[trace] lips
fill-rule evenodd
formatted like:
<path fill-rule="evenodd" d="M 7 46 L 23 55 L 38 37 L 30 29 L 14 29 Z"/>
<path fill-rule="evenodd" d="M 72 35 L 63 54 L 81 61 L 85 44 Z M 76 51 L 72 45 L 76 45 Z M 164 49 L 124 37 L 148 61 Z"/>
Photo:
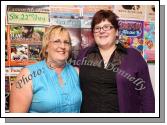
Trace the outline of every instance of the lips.
<path fill-rule="evenodd" d="M 108 37 L 109 36 L 99 36 L 100 39 L 104 39 Z"/>
<path fill-rule="evenodd" d="M 65 51 L 56 51 L 60 54 L 65 54 Z"/>

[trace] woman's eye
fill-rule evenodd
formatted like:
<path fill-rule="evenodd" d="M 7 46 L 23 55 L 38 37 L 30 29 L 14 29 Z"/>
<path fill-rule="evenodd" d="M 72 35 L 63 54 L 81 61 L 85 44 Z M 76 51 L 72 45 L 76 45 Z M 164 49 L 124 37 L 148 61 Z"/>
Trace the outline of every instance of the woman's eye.
<path fill-rule="evenodd" d="M 102 27 L 107 28 L 110 27 L 106 25 Z"/>
<path fill-rule="evenodd" d="M 95 30 L 99 30 L 100 28 L 101 27 L 96 27 Z"/>
<path fill-rule="evenodd" d="M 61 41 L 59 40 L 55 40 L 54 43 L 59 43 Z"/>
<path fill-rule="evenodd" d="M 64 41 L 64 44 L 69 45 L 70 45 L 70 42 L 66 41 Z"/>

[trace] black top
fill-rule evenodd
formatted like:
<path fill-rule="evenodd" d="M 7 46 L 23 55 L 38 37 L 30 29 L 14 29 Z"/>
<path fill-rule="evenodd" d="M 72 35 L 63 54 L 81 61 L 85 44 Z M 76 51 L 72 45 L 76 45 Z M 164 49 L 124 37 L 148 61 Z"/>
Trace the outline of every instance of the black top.
<path fill-rule="evenodd" d="M 84 62 L 86 62 L 80 66 L 80 81 L 83 98 L 81 108 L 81 112 L 90 113 L 114 113 L 119 112 L 118 98 L 117 93 L 116 76 L 116 72 L 113 72 L 113 70 L 108 70 L 104 68 L 104 63 L 102 59 L 102 57 L 99 50 L 97 46 L 95 46 L 92 51 L 87 54 L 87 57 Z M 116 49 L 111 56 L 108 64 L 109 66 L 109 63 L 112 63 L 113 58 L 115 54 Z"/>

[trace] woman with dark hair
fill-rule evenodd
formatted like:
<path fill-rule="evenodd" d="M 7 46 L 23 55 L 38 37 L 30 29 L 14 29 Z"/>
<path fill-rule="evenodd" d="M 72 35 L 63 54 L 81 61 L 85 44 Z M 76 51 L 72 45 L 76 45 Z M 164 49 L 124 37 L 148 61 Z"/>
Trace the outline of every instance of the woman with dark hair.
<path fill-rule="evenodd" d="M 151 113 L 155 112 L 155 105 L 154 94 L 151 83 L 147 64 L 141 55 L 138 51 L 132 48 L 124 48 L 118 38 L 118 31 L 119 27 L 118 22 L 118 18 L 116 14 L 109 10 L 100 10 L 94 15 L 91 26 L 92 32 L 96 43 L 92 46 L 82 50 L 80 53 L 77 61 L 83 62 L 79 65 L 80 69 L 80 81 L 82 93 L 83 97 L 81 107 L 81 112 L 88 113 L 136 113 L 143 112 L 143 113 L 147 112 Z"/>

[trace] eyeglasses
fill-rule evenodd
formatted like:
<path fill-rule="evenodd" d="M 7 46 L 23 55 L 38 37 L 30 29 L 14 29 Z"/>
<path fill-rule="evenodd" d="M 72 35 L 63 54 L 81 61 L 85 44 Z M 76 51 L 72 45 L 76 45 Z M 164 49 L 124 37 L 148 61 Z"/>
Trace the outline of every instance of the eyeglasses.
<path fill-rule="evenodd" d="M 101 27 L 98 26 L 93 29 L 94 33 L 97 33 L 101 31 L 102 28 L 104 30 L 102 31 L 107 31 L 113 29 L 114 27 L 110 25 L 105 25 Z"/>
<path fill-rule="evenodd" d="M 68 47 L 72 44 L 71 43 L 65 40 L 66 41 L 60 41 L 62 40 L 58 39 L 54 41 L 50 41 L 55 45 L 59 46 L 63 43 L 66 47 Z"/>

